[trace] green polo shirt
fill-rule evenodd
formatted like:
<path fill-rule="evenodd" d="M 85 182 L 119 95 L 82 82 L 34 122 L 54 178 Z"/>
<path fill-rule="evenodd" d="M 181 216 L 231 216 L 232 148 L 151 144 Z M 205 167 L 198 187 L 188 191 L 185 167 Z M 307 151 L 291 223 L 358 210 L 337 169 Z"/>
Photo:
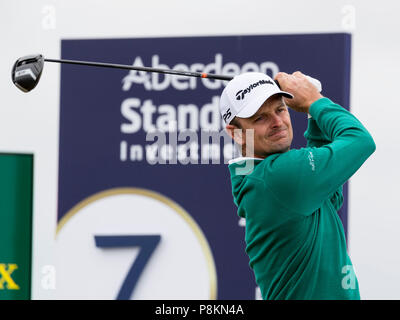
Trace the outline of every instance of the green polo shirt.
<path fill-rule="evenodd" d="M 263 299 L 310 299 L 314 300 L 327 299 L 360 299 L 358 283 L 351 261 L 347 252 L 345 236 L 342 224 L 337 212 L 343 204 L 342 186 L 361 166 L 375 150 L 376 146 L 371 136 L 361 123 L 350 112 L 326 98 L 322 98 L 312 104 L 309 110 L 308 128 L 304 135 L 307 140 L 307 147 L 271 155 L 264 159 L 244 158 L 229 164 L 234 201 L 238 208 L 238 215 L 246 219 L 246 251 Z"/>

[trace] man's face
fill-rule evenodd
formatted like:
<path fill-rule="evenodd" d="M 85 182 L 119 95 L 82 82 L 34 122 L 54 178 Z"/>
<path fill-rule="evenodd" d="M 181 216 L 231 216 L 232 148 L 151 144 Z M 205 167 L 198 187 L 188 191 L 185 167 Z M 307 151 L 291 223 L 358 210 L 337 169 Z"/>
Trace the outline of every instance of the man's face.
<path fill-rule="evenodd" d="M 293 137 L 293 131 L 289 111 L 281 95 L 274 95 L 267 100 L 251 118 L 236 118 L 242 129 L 254 129 L 254 156 L 264 158 L 270 154 L 287 152 L 289 150 Z M 246 142 L 244 136 L 241 143 Z M 229 130 L 229 124 L 226 128 Z"/>

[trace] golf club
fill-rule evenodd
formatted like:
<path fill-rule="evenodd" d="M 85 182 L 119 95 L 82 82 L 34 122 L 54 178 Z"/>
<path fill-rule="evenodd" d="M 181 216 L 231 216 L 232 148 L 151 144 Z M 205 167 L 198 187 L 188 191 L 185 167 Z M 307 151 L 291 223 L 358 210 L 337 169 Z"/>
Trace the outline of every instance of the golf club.
<path fill-rule="evenodd" d="M 12 81 L 21 91 L 28 92 L 34 89 L 39 82 L 45 62 L 62 63 L 89 66 L 133 70 L 166 74 L 179 75 L 228 81 L 233 79 L 233 77 L 206 73 L 183 71 L 167 69 L 162 69 L 119 64 L 104 63 L 96 62 L 82 61 L 44 58 L 40 53 L 36 55 L 30 55 L 19 58 L 14 64 L 12 71 Z M 310 82 L 314 84 L 320 92 L 322 90 L 321 83 L 316 79 L 307 76 Z M 279 87 L 279 83 L 275 80 L 275 81 Z"/>
<path fill-rule="evenodd" d="M 12 69 L 12 81 L 18 88 L 24 92 L 28 92 L 35 88 L 40 79 L 42 71 L 44 66 L 44 62 L 50 62 L 71 64 L 88 66 L 99 67 L 134 70 L 149 72 L 155 72 L 165 74 L 180 75 L 194 77 L 205 78 L 230 81 L 233 77 L 211 74 L 197 72 L 193 72 L 145 67 L 141 67 L 129 65 L 105 63 L 84 61 L 53 59 L 46 59 L 40 54 L 36 55 L 30 55 L 19 58 L 15 63 Z"/>

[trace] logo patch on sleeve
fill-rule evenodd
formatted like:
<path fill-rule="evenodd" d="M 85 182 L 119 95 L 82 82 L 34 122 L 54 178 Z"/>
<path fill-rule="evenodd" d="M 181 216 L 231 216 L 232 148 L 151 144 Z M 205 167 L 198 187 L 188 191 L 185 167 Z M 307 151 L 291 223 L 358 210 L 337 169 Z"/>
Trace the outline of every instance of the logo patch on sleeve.
<path fill-rule="evenodd" d="M 308 157 L 310 166 L 311 166 L 313 172 L 314 170 L 315 172 L 315 164 L 313 154 L 310 150 Z"/>

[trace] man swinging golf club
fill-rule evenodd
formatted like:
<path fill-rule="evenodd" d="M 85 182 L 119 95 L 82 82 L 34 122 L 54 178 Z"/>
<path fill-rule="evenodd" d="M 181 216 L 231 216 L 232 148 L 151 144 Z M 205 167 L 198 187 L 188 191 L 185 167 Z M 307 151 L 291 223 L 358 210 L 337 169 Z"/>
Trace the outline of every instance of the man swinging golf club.
<path fill-rule="evenodd" d="M 343 227 L 337 212 L 343 204 L 342 186 L 361 166 L 376 149 L 374 141 L 362 124 L 348 111 L 320 94 L 300 71 L 292 74 L 280 73 L 275 77 L 281 88 L 267 75 L 259 73 L 243 73 L 230 81 L 221 95 L 220 110 L 228 132 L 242 149 L 242 157 L 230 161 L 229 167 L 234 201 L 238 208 L 238 215 L 246 219 L 246 251 L 263 299 L 332 299 L 360 299 L 358 283 L 347 251 Z M 290 149 L 293 133 L 290 116 L 287 106 L 298 112 L 309 114 L 308 127 L 304 135 L 307 140 L 307 147 L 299 149 Z M 254 152 L 249 158 L 248 149 Z M 247 139 L 250 133 L 253 139 Z"/>

